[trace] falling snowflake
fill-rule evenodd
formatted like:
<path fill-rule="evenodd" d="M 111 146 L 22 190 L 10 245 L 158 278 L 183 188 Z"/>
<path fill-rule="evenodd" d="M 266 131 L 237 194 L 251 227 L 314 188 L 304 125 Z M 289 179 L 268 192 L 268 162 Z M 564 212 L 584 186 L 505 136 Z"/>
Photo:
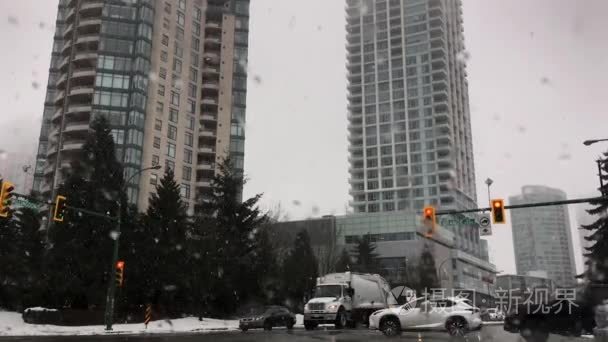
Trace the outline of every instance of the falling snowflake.
<path fill-rule="evenodd" d="M 166 285 L 163 287 L 165 291 L 175 291 L 177 288 L 177 286 L 175 285 Z"/>
<path fill-rule="evenodd" d="M 461 51 L 457 53 L 456 58 L 459 62 L 463 63 L 466 63 L 470 58 L 470 54 L 468 51 L 464 50 Z"/>
<path fill-rule="evenodd" d="M 158 78 L 158 75 L 154 72 L 153 71 L 148 74 L 148 75 L 150 82 L 157 82 Z"/>
<path fill-rule="evenodd" d="M 120 234 L 118 231 L 113 230 L 111 231 L 110 231 L 109 235 L 112 240 L 117 240 L 119 238 Z"/>

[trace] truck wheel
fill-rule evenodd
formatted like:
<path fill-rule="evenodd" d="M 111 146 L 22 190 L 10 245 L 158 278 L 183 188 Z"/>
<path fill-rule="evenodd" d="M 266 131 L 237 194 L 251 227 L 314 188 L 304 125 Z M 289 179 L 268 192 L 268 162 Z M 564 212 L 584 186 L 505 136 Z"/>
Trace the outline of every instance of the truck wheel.
<path fill-rule="evenodd" d="M 312 330 L 316 328 L 317 324 L 313 322 L 305 321 L 304 322 L 304 326 L 306 330 Z"/>
<path fill-rule="evenodd" d="M 286 328 L 289 330 L 291 330 L 295 324 L 295 320 L 292 321 L 291 319 L 288 323 L 287 321 Z"/>
<path fill-rule="evenodd" d="M 385 336 L 391 336 L 389 337 L 400 335 L 401 331 L 400 323 L 397 317 L 388 317 L 383 319 L 380 323 L 380 329 Z"/>
<path fill-rule="evenodd" d="M 342 329 L 346 327 L 347 323 L 347 316 L 345 310 L 342 308 L 340 308 L 337 314 L 336 320 L 335 323 L 335 328 L 338 329 Z"/>

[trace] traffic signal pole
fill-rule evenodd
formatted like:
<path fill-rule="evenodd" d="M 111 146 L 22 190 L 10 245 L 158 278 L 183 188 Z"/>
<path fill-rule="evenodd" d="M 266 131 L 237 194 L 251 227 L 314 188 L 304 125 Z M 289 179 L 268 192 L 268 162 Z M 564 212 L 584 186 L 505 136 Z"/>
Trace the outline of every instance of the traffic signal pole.
<path fill-rule="evenodd" d="M 595 197 L 558 201 L 542 202 L 511 205 L 504 206 L 504 209 L 516 209 L 549 206 L 564 205 L 581 203 L 598 202 L 608 202 L 608 196 L 603 196 L 599 197 Z M 463 210 L 456 210 L 436 211 L 434 215 L 448 215 L 465 213 L 482 212 L 491 211 L 491 207 L 486 207 L 484 208 L 478 208 Z"/>
<path fill-rule="evenodd" d="M 116 286 L 114 277 L 109 277 L 108 290 L 106 301 L 106 308 L 104 318 L 106 327 L 105 330 L 110 332 L 112 329 L 115 297 Z M 113 253 L 112 258 L 112 271 L 114 271 L 114 268 L 117 263 L 118 259 L 119 247 L 119 240 L 121 232 L 122 199 L 118 199 L 118 203 L 117 226 L 117 234 L 114 239 Z"/>

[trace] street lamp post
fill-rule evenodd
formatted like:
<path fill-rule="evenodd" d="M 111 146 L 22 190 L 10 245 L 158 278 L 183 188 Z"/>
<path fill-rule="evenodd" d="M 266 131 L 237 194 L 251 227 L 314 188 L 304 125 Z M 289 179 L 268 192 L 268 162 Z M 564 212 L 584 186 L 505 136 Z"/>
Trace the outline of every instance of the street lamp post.
<path fill-rule="evenodd" d="M 161 168 L 160 164 L 154 166 L 145 168 L 136 172 L 122 185 L 118 201 L 117 227 L 114 241 L 113 250 L 112 263 L 109 276 L 107 295 L 106 299 L 105 320 L 106 330 L 108 331 L 112 330 L 115 295 L 116 285 L 113 274 L 115 266 L 118 260 L 119 242 L 121 232 L 122 214 L 122 195 L 126 190 L 126 188 L 131 180 L 145 171 L 150 170 L 157 170 Z"/>
<path fill-rule="evenodd" d="M 489 178 L 487 178 L 485 182 L 486 186 L 487 184 L 488 198 L 488 203 L 490 203 L 491 202 L 490 187 L 493 183 L 493 180 Z"/>

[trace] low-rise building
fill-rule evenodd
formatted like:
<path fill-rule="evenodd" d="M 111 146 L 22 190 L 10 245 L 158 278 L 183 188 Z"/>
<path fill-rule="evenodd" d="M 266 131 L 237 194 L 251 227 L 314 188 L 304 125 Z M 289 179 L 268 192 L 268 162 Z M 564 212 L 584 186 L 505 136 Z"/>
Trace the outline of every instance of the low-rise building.
<path fill-rule="evenodd" d="M 341 216 L 328 216 L 314 219 L 276 223 L 271 225 L 272 240 L 280 255 L 284 255 L 291 247 L 296 234 L 304 228 L 310 236 L 312 247 L 319 260 L 319 273 L 332 272 L 336 261 L 344 247 L 352 254 L 357 240 L 366 236 L 375 244 L 382 275 L 394 286 L 404 284 L 408 285 L 408 279 L 417 275 L 408 273 L 413 271 L 409 266 L 418 264 L 424 251 L 430 252 L 441 288 L 447 291 L 458 290 L 476 294 L 476 300 L 482 300 L 492 297 L 494 292 L 495 266 L 487 261 L 487 247 L 477 246 L 469 250 L 480 252 L 475 254 L 458 249 L 455 240 L 455 234 L 448 230 L 438 225 L 430 238 L 426 236 L 427 229 L 420 222 L 420 217 L 412 213 L 402 211 L 398 212 L 363 213 Z"/>

